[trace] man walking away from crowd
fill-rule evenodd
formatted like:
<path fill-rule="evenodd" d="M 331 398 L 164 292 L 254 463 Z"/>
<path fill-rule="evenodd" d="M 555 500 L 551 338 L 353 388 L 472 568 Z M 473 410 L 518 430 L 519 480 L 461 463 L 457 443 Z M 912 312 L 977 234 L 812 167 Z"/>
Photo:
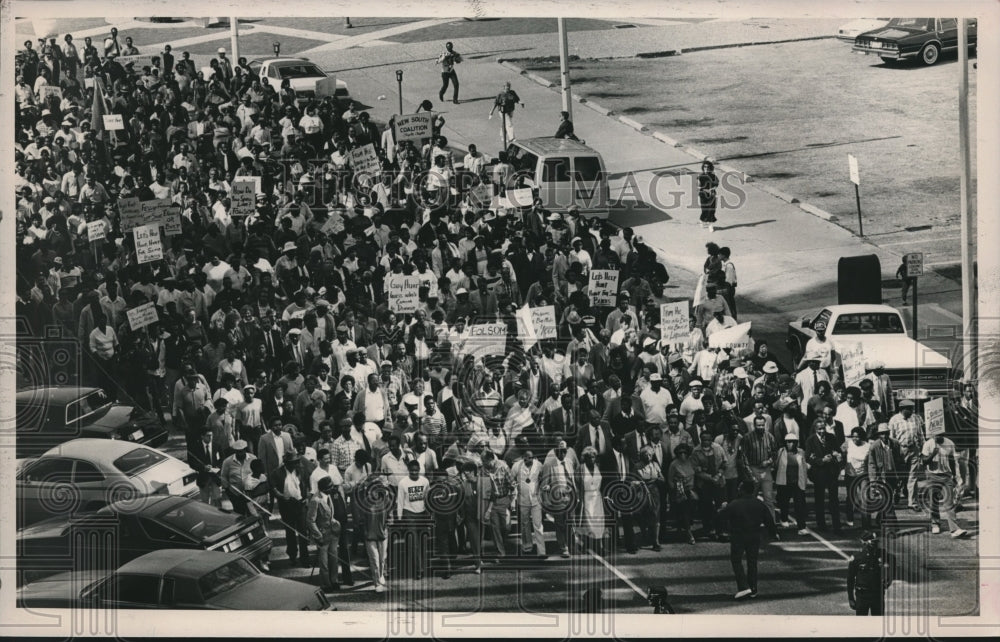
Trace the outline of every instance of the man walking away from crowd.
<path fill-rule="evenodd" d="M 455 69 L 455 65 L 462 62 L 462 58 L 460 54 L 453 49 L 453 43 L 449 41 L 445 45 L 445 51 L 438 57 L 437 62 L 441 67 L 442 86 L 439 92 L 439 100 L 443 102 L 445 93 L 450 83 L 453 85 L 453 103 L 458 104 L 459 81 Z"/>
<path fill-rule="evenodd" d="M 762 524 L 775 540 L 780 539 L 776 527 L 772 510 L 755 496 L 755 485 L 751 482 L 744 482 L 740 488 L 740 497 L 726 505 L 719 513 L 720 524 L 726 525 L 730 534 L 730 557 L 738 588 L 735 598 L 741 600 L 747 597 L 756 597 L 758 593 L 758 558 L 761 541 L 760 532 Z M 746 557 L 746 567 L 744 571 L 743 561 Z"/>

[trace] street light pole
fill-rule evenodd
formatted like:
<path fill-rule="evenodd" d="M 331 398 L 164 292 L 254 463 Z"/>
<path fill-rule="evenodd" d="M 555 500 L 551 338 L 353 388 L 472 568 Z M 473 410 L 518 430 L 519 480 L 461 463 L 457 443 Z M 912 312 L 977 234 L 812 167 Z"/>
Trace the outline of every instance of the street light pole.
<path fill-rule="evenodd" d="M 973 265 L 975 251 L 969 200 L 969 194 L 971 179 L 970 134 L 968 96 L 969 83 L 968 74 L 968 27 L 966 18 L 959 18 L 958 23 L 958 44 L 959 80 L 958 97 L 959 103 L 960 185 L 961 249 L 962 281 L 963 341 L 963 367 L 964 377 L 971 380 L 976 378 L 976 360 L 973 355 L 976 340 L 975 325 L 975 275 Z"/>
<path fill-rule="evenodd" d="M 403 105 L 402 88 L 403 70 L 396 70 L 396 76 L 398 85 L 399 115 L 402 116 L 403 114 Z"/>
<path fill-rule="evenodd" d="M 560 39 L 560 70 L 562 101 L 562 110 L 568 112 L 570 121 L 572 119 L 572 108 L 571 89 L 568 65 L 568 38 L 563 18 L 557 18 L 559 41 Z"/>
<path fill-rule="evenodd" d="M 236 65 L 239 59 L 238 36 L 238 20 L 235 16 L 230 18 L 231 59 L 233 65 Z"/>

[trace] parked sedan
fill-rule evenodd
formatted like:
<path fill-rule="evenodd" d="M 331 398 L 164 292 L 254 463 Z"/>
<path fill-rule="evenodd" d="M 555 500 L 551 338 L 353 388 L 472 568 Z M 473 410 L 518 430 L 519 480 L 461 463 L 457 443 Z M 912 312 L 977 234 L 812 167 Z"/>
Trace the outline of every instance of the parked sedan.
<path fill-rule="evenodd" d="M 942 52 L 955 51 L 958 47 L 958 24 L 956 18 L 892 18 L 885 27 L 861 34 L 855 40 L 853 51 L 862 53 L 878 55 L 885 63 L 917 58 L 925 65 L 934 65 L 939 59 Z M 976 20 L 969 20 L 968 33 L 968 43 L 970 48 L 974 48 L 977 41 Z"/>
<path fill-rule="evenodd" d="M 158 495 L 145 498 L 140 504 L 130 501 L 113 503 L 99 510 L 74 516 L 58 516 L 19 530 L 17 536 L 18 570 L 27 574 L 26 581 L 66 569 L 66 560 L 75 557 L 81 561 L 90 561 L 96 570 L 114 570 L 100 567 L 107 560 L 115 559 L 117 565 L 165 547 L 215 550 L 237 554 L 266 566 L 272 543 L 259 519 L 226 512 L 192 498 Z"/>
<path fill-rule="evenodd" d="M 836 37 L 847 42 L 854 43 L 856 37 L 860 34 L 878 29 L 884 26 L 889 22 L 890 18 L 860 18 L 847 23 L 839 27 Z"/>
<path fill-rule="evenodd" d="M 149 553 L 125 564 L 113 572 L 86 571 L 60 573 L 18 589 L 16 603 L 19 608 L 33 608 L 173 609 L 317 611 L 335 610 L 321 590 L 306 583 L 264 575 L 243 557 L 230 553 L 177 549 L 165 549 Z"/>
<path fill-rule="evenodd" d="M 16 393 L 16 457 L 36 456 L 52 447 L 78 437 L 123 440 L 158 447 L 167 441 L 168 433 L 153 414 L 135 406 L 114 402 L 103 389 L 92 387 L 64 386 L 47 386 L 22 389 Z"/>
<path fill-rule="evenodd" d="M 17 522 L 20 528 L 55 516 L 96 510 L 114 501 L 127 501 L 138 508 L 146 497 L 156 495 L 197 496 L 196 472 L 184 462 L 147 446 L 118 440 L 80 438 L 72 440 L 50 450 L 37 459 L 20 463 L 16 473 Z"/>

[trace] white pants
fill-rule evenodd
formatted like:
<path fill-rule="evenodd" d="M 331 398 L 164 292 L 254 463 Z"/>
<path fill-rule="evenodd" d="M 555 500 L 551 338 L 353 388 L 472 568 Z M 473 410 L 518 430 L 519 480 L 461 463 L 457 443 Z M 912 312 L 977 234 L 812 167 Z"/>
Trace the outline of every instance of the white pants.
<path fill-rule="evenodd" d="M 385 585 L 385 577 L 386 563 L 388 544 L 388 538 L 379 540 L 366 540 L 366 546 L 373 582 L 377 585 Z"/>
<path fill-rule="evenodd" d="M 533 506 L 528 506 L 523 504 L 519 504 L 519 522 L 521 534 L 521 544 L 523 552 L 530 552 L 533 541 L 539 555 L 545 555 L 545 546 L 543 528 L 542 509 L 540 504 Z"/>
<path fill-rule="evenodd" d="M 502 114 L 504 128 L 506 133 L 506 139 L 508 143 L 514 140 L 513 113 L 509 114 Z"/>

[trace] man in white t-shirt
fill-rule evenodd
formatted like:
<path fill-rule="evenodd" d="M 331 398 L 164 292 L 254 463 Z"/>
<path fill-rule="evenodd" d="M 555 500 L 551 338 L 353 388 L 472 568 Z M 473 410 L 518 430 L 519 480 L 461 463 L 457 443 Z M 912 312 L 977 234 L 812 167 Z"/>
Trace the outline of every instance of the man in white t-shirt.
<path fill-rule="evenodd" d="M 407 462 L 408 476 L 399 481 L 396 506 L 398 519 L 414 531 L 414 537 L 404 539 L 413 548 L 406 552 L 404 559 L 412 560 L 416 567 L 416 579 L 422 579 L 424 571 L 424 559 L 423 540 L 416 531 L 421 527 L 416 524 L 427 517 L 425 500 L 429 484 L 428 480 L 420 474 L 420 463 L 414 459 Z"/>
<path fill-rule="evenodd" d="M 928 494 L 930 501 L 930 513 L 932 524 L 932 534 L 941 533 L 940 522 L 942 511 L 948 523 L 951 538 L 965 537 L 969 533 L 958 526 L 955 508 L 956 497 L 955 488 L 963 483 L 956 458 L 955 444 L 941 433 L 924 441 L 920 457 L 926 468 L 927 481 L 945 492 L 933 488 Z"/>
<path fill-rule="evenodd" d="M 650 377 L 650 386 L 643 391 L 640 395 L 640 400 L 643 406 L 646 423 L 662 424 L 666 422 L 666 407 L 673 404 L 673 399 L 671 393 L 662 386 L 662 376 L 658 373 L 653 373 Z"/>

